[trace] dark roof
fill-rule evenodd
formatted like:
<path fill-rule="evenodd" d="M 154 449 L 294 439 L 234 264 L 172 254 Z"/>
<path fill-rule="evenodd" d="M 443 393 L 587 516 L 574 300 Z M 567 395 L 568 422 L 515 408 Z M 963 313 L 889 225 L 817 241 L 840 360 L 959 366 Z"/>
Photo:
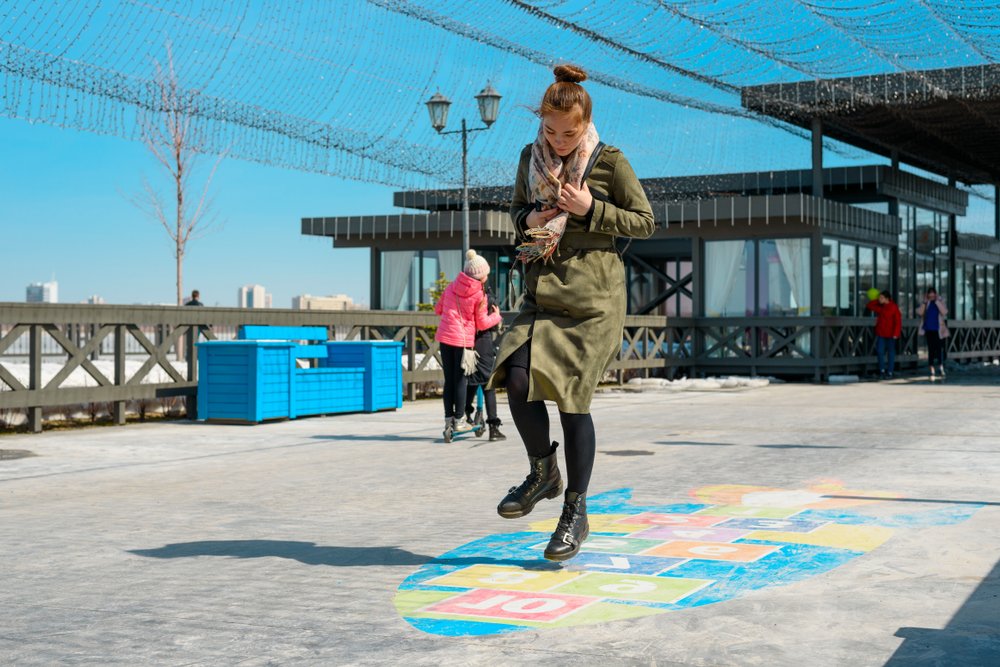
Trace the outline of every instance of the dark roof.
<path fill-rule="evenodd" d="M 882 197 L 895 197 L 907 202 L 958 215 L 965 215 L 968 202 L 968 192 L 901 170 L 894 170 L 888 165 L 854 165 L 823 169 L 824 196 L 833 199 L 854 197 L 876 199 Z M 812 193 L 812 172 L 808 169 L 669 177 L 641 178 L 640 181 L 652 205 L 725 196 Z M 456 189 L 402 191 L 394 193 L 394 206 L 404 208 L 438 211 L 461 211 L 461 189 Z M 513 186 L 476 187 L 469 190 L 471 210 L 507 210 L 513 195 Z"/>
<path fill-rule="evenodd" d="M 821 119 L 825 135 L 877 153 L 889 155 L 893 149 L 898 151 L 900 159 L 915 166 L 972 184 L 1000 182 L 1000 64 L 752 86 L 742 89 L 742 103 L 745 108 L 809 129 L 813 118 Z"/>

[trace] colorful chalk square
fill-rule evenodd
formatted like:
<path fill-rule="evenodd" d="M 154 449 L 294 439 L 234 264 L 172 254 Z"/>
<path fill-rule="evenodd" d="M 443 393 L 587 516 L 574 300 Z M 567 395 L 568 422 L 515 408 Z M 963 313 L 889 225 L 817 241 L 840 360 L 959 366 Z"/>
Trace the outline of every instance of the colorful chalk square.
<path fill-rule="evenodd" d="M 867 552 L 883 544 L 892 535 L 892 529 L 880 526 L 828 524 L 808 533 L 799 533 L 788 531 L 758 531 L 749 533 L 744 539 L 774 542 L 784 542 L 845 549 L 862 552 Z"/>
<path fill-rule="evenodd" d="M 621 600 L 666 603 L 675 603 L 702 588 L 714 582 L 712 580 L 601 573 L 590 573 L 561 585 L 552 591 L 562 594 L 582 595 Z"/>
<path fill-rule="evenodd" d="M 720 528 L 754 531 L 764 530 L 803 533 L 808 533 L 830 522 L 790 518 L 791 519 L 745 518 L 732 518 L 719 525 Z"/>
<path fill-rule="evenodd" d="M 642 531 L 633 535 L 633 538 L 667 540 L 690 540 L 720 542 L 731 542 L 744 536 L 750 531 L 733 529 L 723 527 L 701 528 L 678 528 L 658 527 Z"/>
<path fill-rule="evenodd" d="M 664 527 L 708 527 L 724 521 L 724 518 L 711 516 L 704 514 L 695 515 L 691 514 L 669 514 L 645 512 L 616 521 L 621 525 L 633 525 L 638 524 L 647 526 Z"/>
<path fill-rule="evenodd" d="M 802 511 L 801 507 L 786 508 L 776 507 L 763 507 L 736 505 L 730 506 L 717 506 L 698 511 L 700 515 L 757 518 L 766 518 L 783 519 L 794 515 Z"/>
<path fill-rule="evenodd" d="M 630 516 L 625 514 L 589 514 L 588 519 L 591 533 L 602 532 L 627 534 L 642 530 L 646 526 L 620 523 L 621 519 Z M 552 518 L 533 522 L 529 524 L 530 530 L 550 533 L 555 530 L 559 517 Z"/>
<path fill-rule="evenodd" d="M 591 535 L 582 546 L 581 551 L 591 553 L 595 552 L 604 553 L 636 554 L 662 543 L 662 540 L 639 539 L 628 537 L 623 537 L 604 535 Z"/>
<path fill-rule="evenodd" d="M 582 552 L 564 564 L 565 569 L 583 572 L 603 571 L 620 573 L 654 575 L 667 570 L 685 561 L 684 559 L 627 555 Z"/>
<path fill-rule="evenodd" d="M 779 549 L 779 546 L 735 543 L 727 543 L 700 541 L 675 541 L 665 543 L 642 554 L 646 556 L 662 556 L 676 558 L 697 559 L 742 562 L 753 562 Z"/>
<path fill-rule="evenodd" d="M 449 586 L 463 588 L 473 588 L 510 591 L 543 591 L 580 575 L 576 572 L 564 570 L 540 571 L 529 571 L 519 567 L 476 564 L 430 580 L 424 583 L 436 586 Z"/>
<path fill-rule="evenodd" d="M 476 589 L 431 605 L 420 610 L 424 613 L 493 618 L 508 621 L 529 621 L 547 623 L 557 621 L 582 608 L 596 601 L 591 597 L 558 594 Z"/>
<path fill-rule="evenodd" d="M 657 545 L 662 544 L 663 540 L 637 539 L 616 535 L 596 535 L 591 533 L 590 537 L 585 541 L 581 548 L 581 552 L 615 553 L 624 554 L 636 554 Z M 537 550 L 544 550 L 548 543 L 547 539 L 531 547 Z"/>

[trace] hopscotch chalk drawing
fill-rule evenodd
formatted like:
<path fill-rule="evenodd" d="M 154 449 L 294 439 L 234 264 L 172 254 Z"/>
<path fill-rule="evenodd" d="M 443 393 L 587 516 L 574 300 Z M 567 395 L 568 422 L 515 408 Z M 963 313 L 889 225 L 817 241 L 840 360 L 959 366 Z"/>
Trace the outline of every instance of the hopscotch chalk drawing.
<path fill-rule="evenodd" d="M 902 514 L 866 513 L 854 509 L 899 497 L 891 493 L 845 489 L 839 482 L 825 481 L 803 489 L 793 490 L 737 485 L 708 486 L 690 492 L 694 502 L 642 506 L 631 502 L 631 489 L 621 489 L 588 498 L 591 535 L 577 557 L 560 565 L 543 560 L 542 551 L 557 520 L 530 522 L 531 531 L 496 534 L 468 543 L 423 566 L 400 585 L 394 601 L 398 611 L 411 626 L 428 633 L 449 636 L 482 635 L 598 623 L 653 615 L 727 601 L 754 590 L 793 583 L 831 570 L 882 545 L 897 528 L 918 528 L 959 523 L 980 508 L 978 504 Z"/>

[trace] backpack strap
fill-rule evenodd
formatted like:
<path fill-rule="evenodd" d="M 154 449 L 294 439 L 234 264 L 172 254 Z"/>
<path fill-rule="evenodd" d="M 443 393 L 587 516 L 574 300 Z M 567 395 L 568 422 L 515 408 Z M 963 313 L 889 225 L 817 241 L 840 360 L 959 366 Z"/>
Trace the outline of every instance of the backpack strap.
<path fill-rule="evenodd" d="M 601 155 L 606 144 L 603 142 L 599 142 L 595 148 L 589 159 L 581 178 L 581 183 L 586 181 Z"/>

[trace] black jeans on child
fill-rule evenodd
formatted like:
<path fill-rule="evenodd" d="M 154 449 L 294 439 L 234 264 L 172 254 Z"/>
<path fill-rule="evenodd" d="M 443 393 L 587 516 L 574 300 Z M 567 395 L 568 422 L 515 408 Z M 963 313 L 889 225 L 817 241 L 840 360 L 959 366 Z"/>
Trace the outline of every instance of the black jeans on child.
<path fill-rule="evenodd" d="M 462 360 L 464 348 L 441 343 L 440 351 L 444 376 L 444 384 L 443 397 L 445 409 L 445 418 L 461 418 L 464 414 L 467 386 L 467 378 L 462 368 Z"/>
<path fill-rule="evenodd" d="M 942 345 L 942 340 L 939 331 L 931 330 L 926 330 L 925 333 L 928 349 L 928 362 L 930 367 L 939 366 L 943 366 Z"/>

